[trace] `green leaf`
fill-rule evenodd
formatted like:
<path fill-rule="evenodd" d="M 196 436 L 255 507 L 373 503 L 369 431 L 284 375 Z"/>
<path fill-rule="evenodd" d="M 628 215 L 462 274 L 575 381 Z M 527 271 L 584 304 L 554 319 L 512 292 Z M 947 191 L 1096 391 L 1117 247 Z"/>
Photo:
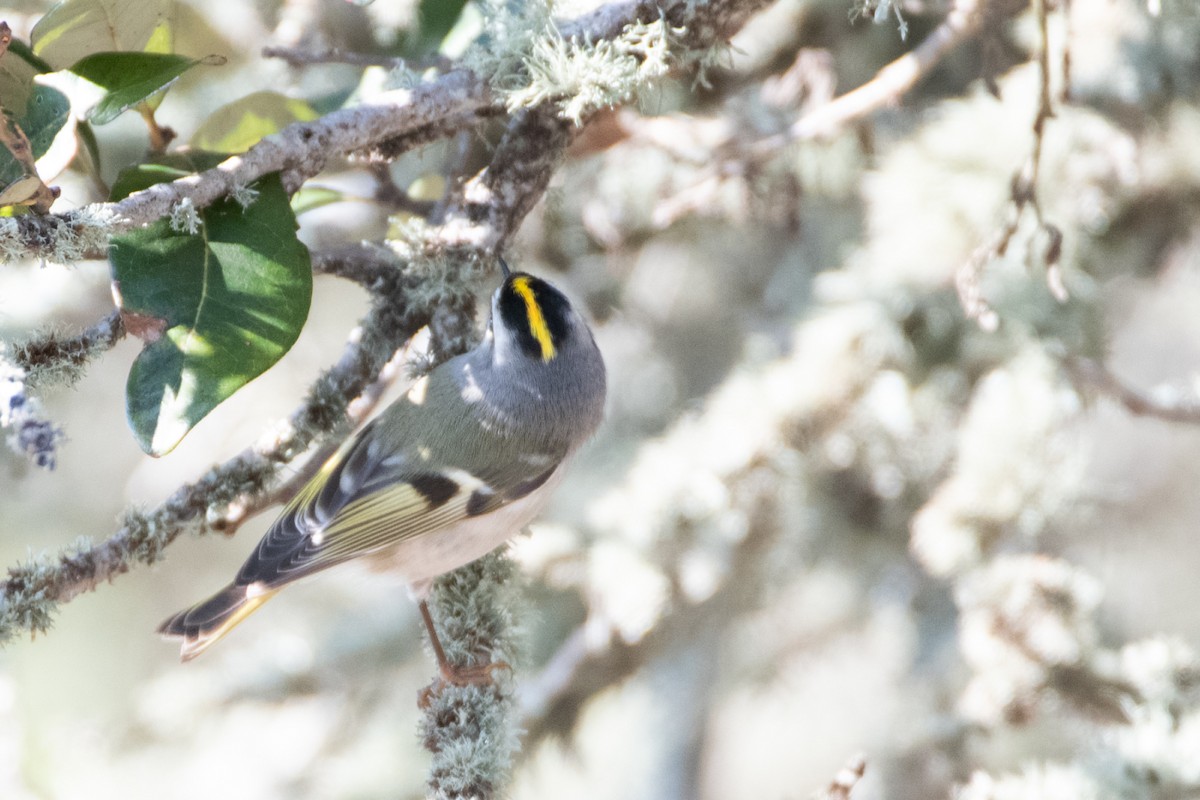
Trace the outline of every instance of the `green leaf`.
<path fill-rule="evenodd" d="M 17 120 L 29 140 L 35 160 L 46 154 L 58 133 L 66 123 L 70 115 L 70 102 L 68 97 L 58 90 L 48 86 L 36 85 L 30 98 L 24 116 Z"/>
<path fill-rule="evenodd" d="M 103 52 L 85 57 L 70 68 L 71 72 L 105 89 L 105 95 L 88 114 L 88 119 L 99 126 L 111 121 L 124 111 L 167 87 L 186 71 L 200 62 L 186 57 L 165 53 L 127 52 Z"/>
<path fill-rule="evenodd" d="M 33 78 L 42 71 L 29 59 L 22 57 L 20 49 L 16 47 L 18 41 L 14 40 L 10 43 L 9 50 L 0 57 L 0 104 L 6 112 L 13 116 L 23 115 L 33 90 Z"/>
<path fill-rule="evenodd" d="M 76 121 L 76 134 L 78 143 L 83 145 L 77 165 L 86 172 L 97 177 L 101 175 L 101 159 L 98 141 L 91 126 L 84 121 Z"/>
<path fill-rule="evenodd" d="M 55 71 L 53 67 L 47 62 L 35 54 L 29 45 L 18 39 L 14 39 L 10 42 L 7 53 L 13 53 L 29 64 L 39 73 L 47 73 Z"/>
<path fill-rule="evenodd" d="M 442 42 L 458 21 L 466 4 L 466 0 L 421 0 L 418 10 L 419 32 L 413 47 L 404 49 L 412 51 L 405 55 L 411 57 L 419 57 L 438 50 Z"/>
<path fill-rule="evenodd" d="M 299 215 L 309 211 L 346 200 L 347 198 L 343 192 L 336 189 L 318 186 L 304 186 L 293 195 L 291 205 L 294 213 Z"/>
<path fill-rule="evenodd" d="M 25 136 L 30 148 L 15 152 L 8 146 L 0 145 L 0 206 L 30 203 L 42 195 L 45 185 L 39 176 L 34 163 L 49 151 L 57 136 L 69 119 L 70 104 L 68 98 L 56 89 L 47 86 L 35 85 L 22 112 L 10 120 Z M 53 197 L 45 197 L 46 205 L 53 201 Z M 0 121 L 0 124 L 10 125 L 10 121 Z"/>
<path fill-rule="evenodd" d="M 175 0 L 67 0 L 55 6 L 38 21 L 31 33 L 33 51 L 56 69 L 65 68 L 94 53 L 109 51 L 136 51 L 173 52 L 173 32 L 178 28 L 177 17 L 178 12 Z"/>
<path fill-rule="evenodd" d="M 192 151 L 171 153 L 158 157 L 154 162 L 135 165 L 121 171 L 111 187 L 109 200 L 117 201 L 157 183 L 168 182 L 213 168 L 228 158 L 230 154 L 192 150 Z"/>
<path fill-rule="evenodd" d="M 69 100 L 64 93 L 50 86 L 35 84 L 34 79 L 49 67 L 18 40 L 14 39 L 0 56 L 0 104 L 7 118 L 2 121 L 5 127 L 0 143 L 0 206 L 30 203 L 42 198 L 41 206 L 54 201 L 38 174 L 53 177 L 63 170 L 74 156 L 76 145 Z M 40 163 L 56 142 L 57 137 L 58 141 L 53 155 Z M 63 132 L 70 121 L 72 129 Z"/>
<path fill-rule="evenodd" d="M 196 236 L 172 230 L 166 219 L 130 234 L 113 238 L 110 254 L 115 292 L 128 329 L 147 342 L 130 371 L 127 383 L 127 417 L 137 440 L 144 451 L 156 456 L 169 452 L 198 421 L 242 386 L 274 364 L 293 345 L 306 319 L 311 298 L 312 276 L 308 251 L 295 235 L 296 222 L 277 173 L 253 184 L 259 196 L 247 210 L 229 199 L 200 211 L 201 231 Z"/>
<path fill-rule="evenodd" d="M 273 91 L 258 91 L 215 110 L 192 136 L 191 145 L 202 149 L 232 153 L 244 152 L 265 136 L 277 132 L 291 123 L 316 119 L 319 115 L 309 104 L 302 100 L 290 98 Z"/>

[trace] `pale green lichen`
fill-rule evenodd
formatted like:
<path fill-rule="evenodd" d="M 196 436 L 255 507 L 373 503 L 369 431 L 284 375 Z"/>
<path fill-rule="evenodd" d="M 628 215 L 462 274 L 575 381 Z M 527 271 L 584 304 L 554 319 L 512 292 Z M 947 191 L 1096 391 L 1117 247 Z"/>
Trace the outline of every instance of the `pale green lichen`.
<path fill-rule="evenodd" d="M 0 260 L 6 263 L 26 258 L 30 255 L 27 245 L 20 239 L 16 218 L 0 218 Z"/>
<path fill-rule="evenodd" d="M 463 53 L 462 64 L 478 74 L 491 76 L 492 87 L 500 91 L 515 89 L 524 84 L 524 55 L 531 51 L 536 41 L 553 23 L 548 3 L 540 0 L 530 2 L 514 3 L 503 0 L 480 0 L 479 11 L 483 18 L 482 33 L 475 45 Z"/>
<path fill-rule="evenodd" d="M 6 262 L 33 258 L 48 263 L 71 265 L 88 258 L 93 258 L 107 247 L 108 238 L 114 231 L 116 217 L 111 212 L 85 207 L 61 215 L 29 216 L 22 218 L 0 218 L 0 259 Z"/>
<path fill-rule="evenodd" d="M 246 185 L 238 185 L 233 188 L 230 193 L 230 197 L 244 210 L 248 209 L 257 199 L 259 194 L 258 190 Z"/>
<path fill-rule="evenodd" d="M 386 245 L 405 266 L 405 272 L 417 279 L 407 294 L 407 298 L 414 308 L 426 309 L 431 313 L 439 309 L 460 309 L 468 307 L 473 301 L 478 278 L 497 265 L 495 259 L 473 248 L 448 247 L 438 240 L 438 231 L 422 218 L 399 214 L 392 221 L 392 227 Z"/>
<path fill-rule="evenodd" d="M 90 361 L 111 349 L 124 333 L 119 317 L 113 314 L 77 334 L 72 334 L 57 326 L 53 326 L 30 338 L 10 344 L 11 362 L 24 371 L 24 380 L 30 387 L 41 390 L 58 386 L 73 386 L 82 377 Z M 4 350 L 0 344 L 0 354 Z"/>
<path fill-rule="evenodd" d="M 551 102 L 556 103 L 561 116 L 579 125 L 589 113 L 629 101 L 644 87 L 665 76 L 679 60 L 675 57 L 676 43 L 684 29 L 671 27 L 661 18 L 653 22 L 629 24 L 616 38 L 593 43 L 576 39 L 565 40 L 553 25 L 548 25 L 543 34 L 534 41 L 525 62 L 525 82 L 520 87 L 500 91 L 510 111 Z"/>
<path fill-rule="evenodd" d="M 195 234 L 200 230 L 201 218 L 199 213 L 191 199 L 186 197 L 178 202 L 171 210 L 169 222 L 172 230 L 180 233 Z"/>
<path fill-rule="evenodd" d="M 29 631 L 35 634 L 47 632 L 53 625 L 53 612 L 58 604 L 47 596 L 47 574 L 51 571 L 50 567 L 31 560 L 25 564 L 20 564 L 8 570 L 3 592 L 0 596 L 0 645 L 6 644 L 20 632 Z"/>
<path fill-rule="evenodd" d="M 43 390 L 57 386 L 72 386 L 83 376 L 87 361 L 109 348 L 75 339 L 60 330 L 47 330 L 29 340 L 11 343 L 13 359 L 24 367 L 27 385 Z M 53 356 L 45 357 L 51 351 Z"/>
<path fill-rule="evenodd" d="M 420 731 L 427 749 L 434 755 L 429 774 L 429 795 L 436 798 L 493 797 L 506 785 L 519 744 L 515 714 L 514 684 L 510 670 L 499 668 L 493 672 L 494 682 L 467 686 L 443 686 L 430 693 Z M 518 664 L 522 647 L 513 612 L 515 567 L 505 552 L 495 552 L 436 580 L 432 597 L 432 608 L 442 643 L 451 662 L 460 666 L 503 662 L 511 667 Z"/>

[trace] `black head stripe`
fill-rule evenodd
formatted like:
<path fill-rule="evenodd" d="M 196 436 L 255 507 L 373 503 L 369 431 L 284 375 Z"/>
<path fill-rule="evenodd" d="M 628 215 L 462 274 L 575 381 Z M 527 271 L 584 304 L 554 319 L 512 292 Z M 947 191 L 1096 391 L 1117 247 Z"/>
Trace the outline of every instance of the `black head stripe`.
<path fill-rule="evenodd" d="M 569 314 L 570 305 L 566 297 L 548 283 L 525 273 L 514 273 L 508 277 L 501 288 L 498 307 L 504 326 L 513 333 L 522 350 L 531 357 L 546 361 L 553 359 L 570 334 Z"/>

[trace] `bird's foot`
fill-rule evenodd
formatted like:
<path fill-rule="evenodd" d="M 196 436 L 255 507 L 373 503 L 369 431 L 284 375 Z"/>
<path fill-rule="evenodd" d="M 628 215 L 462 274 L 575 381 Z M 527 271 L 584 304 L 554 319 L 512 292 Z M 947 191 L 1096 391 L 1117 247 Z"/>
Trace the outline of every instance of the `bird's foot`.
<path fill-rule="evenodd" d="M 421 690 L 418 697 L 418 705 L 423 710 L 427 710 L 435 699 L 449 686 L 487 686 L 495 683 L 494 672 L 503 669 L 511 672 L 512 668 L 508 663 L 501 661 L 472 666 L 453 665 L 444 661 L 439 664 L 439 676 L 428 686 Z"/>

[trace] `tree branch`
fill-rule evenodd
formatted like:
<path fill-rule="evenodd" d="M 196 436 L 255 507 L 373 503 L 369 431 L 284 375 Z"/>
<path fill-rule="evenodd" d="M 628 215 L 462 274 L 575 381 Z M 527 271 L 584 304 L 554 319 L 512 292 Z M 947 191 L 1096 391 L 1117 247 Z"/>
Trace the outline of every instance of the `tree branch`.
<path fill-rule="evenodd" d="M 793 124 L 785 136 L 792 140 L 830 136 L 849 123 L 897 101 L 908 92 L 951 51 L 979 32 L 991 0 L 959 0 L 941 24 L 914 49 L 884 67 L 867 83 L 804 115 Z"/>
<path fill-rule="evenodd" d="M 195 481 L 176 490 L 163 504 L 148 512 L 129 510 L 117 531 L 103 542 L 70 549 L 51 560 L 38 560 L 8 570 L 8 578 L 0 584 L 0 643 L 24 628 L 36 632 L 48 629 L 56 606 L 130 569 L 134 562 L 153 563 L 161 557 L 162 551 L 190 525 L 202 532 L 232 528 L 257 507 L 279 468 L 306 450 L 319 437 L 342 425 L 349 400 L 361 393 L 397 349 L 431 318 L 429 309 L 410 302 L 409 296 L 416 279 L 404 276 L 394 264 L 390 272 L 385 272 L 375 263 L 377 302 L 348 342 L 339 361 L 316 381 L 307 398 L 291 415 L 253 445 Z M 224 509 L 235 504 L 240 513 L 224 527 L 220 515 L 208 520 L 209 510 Z M 374 249 L 363 253 L 366 259 L 381 259 L 385 255 Z"/>
<path fill-rule="evenodd" d="M 1062 363 L 1075 384 L 1090 386 L 1120 405 L 1132 415 L 1150 417 L 1171 422 L 1190 424 L 1200 424 L 1200 398 L 1173 393 L 1171 397 L 1155 396 L 1129 386 L 1114 374 L 1102 362 L 1080 357 L 1068 357 Z"/>
<path fill-rule="evenodd" d="M 119 311 L 113 311 L 74 337 L 65 337 L 54 334 L 48 334 L 13 345 L 13 360 L 25 371 L 28 381 L 34 384 L 54 379 L 50 376 L 57 372 L 66 372 L 66 382 L 72 382 L 92 358 L 110 349 L 125 336 L 125 328 Z"/>
<path fill-rule="evenodd" d="M 1037 57 L 1039 80 L 1039 101 L 1032 125 L 1033 140 L 1030 153 L 1025 163 L 1013 176 L 1010 189 L 1011 199 L 1006 220 L 977 248 L 955 273 L 955 287 L 962 307 L 968 318 L 975 320 L 984 330 L 993 331 L 999 325 L 999 317 L 983 294 L 981 279 L 988 264 L 1004 255 L 1017 233 L 1026 208 L 1031 208 L 1039 230 L 1046 235 L 1046 245 L 1041 255 L 1046 272 L 1047 287 L 1059 302 L 1066 302 L 1068 295 L 1060 264 L 1063 236 L 1059 228 L 1043 218 L 1038 192 L 1046 123 L 1054 116 L 1051 94 L 1048 21 L 1049 9 L 1045 0 L 1037 0 L 1035 12 L 1039 33 Z"/>
<path fill-rule="evenodd" d="M 490 166 L 465 184 L 459 197 L 442 212 L 439 239 L 448 246 L 468 248 L 487 253 L 498 253 L 524 217 L 542 195 L 565 151 L 580 129 L 560 118 L 552 109 L 521 112 L 509 127 Z"/>
<path fill-rule="evenodd" d="M 496 105 L 485 80 L 466 69 L 454 69 L 425 85 L 383 93 L 370 103 L 333 112 L 317 120 L 293 124 L 212 169 L 168 183 L 160 183 L 115 202 L 94 204 L 72 211 L 44 216 L 28 215 L 0 224 L 0 254 L 10 258 L 18 254 L 56 261 L 103 257 L 106 237 L 140 227 L 168 215 L 183 199 L 200 209 L 270 173 L 282 172 L 285 188 L 294 192 L 304 181 L 323 171 L 330 159 L 362 151 L 367 152 L 382 142 L 406 141 L 411 146 L 427 141 L 429 130 L 440 136 L 462 127 Z M 665 4 L 624 2 L 603 7 L 561 26 L 562 37 L 593 41 L 617 35 L 627 24 L 664 17 L 688 26 L 687 43 L 712 45 L 734 29 L 767 0 L 721 0 L 698 10 L 685 0 Z M 64 248 L 59 241 L 66 229 L 77 246 Z"/>
<path fill-rule="evenodd" d="M 276 58 L 284 61 L 293 67 L 326 64 L 339 64 L 364 67 L 377 66 L 391 69 L 407 67 L 407 63 L 403 58 L 346 51 L 335 48 L 320 50 L 315 50 L 299 47 L 287 47 L 269 46 L 262 49 L 261 54 L 264 58 Z"/>
<path fill-rule="evenodd" d="M 375 291 L 378 300 L 336 364 L 317 381 L 305 402 L 272 434 L 195 482 L 182 487 L 150 513 L 129 511 L 118 531 L 106 541 L 62 553 L 55 559 L 14 567 L 0 586 L 0 641 L 23 629 L 38 631 L 48 628 L 56 606 L 139 563 L 153 563 L 187 526 L 204 531 L 234 527 L 273 497 L 268 490 L 279 468 L 343 421 L 349 400 L 362 392 L 399 346 L 424 325 L 430 326 L 432 360 L 440 362 L 475 343 L 474 297 L 463 288 L 472 271 L 460 268 L 501 250 L 544 191 L 578 128 L 560 116 L 560 98 L 552 97 L 516 113 L 487 168 L 456 187 L 406 246 L 417 267 L 408 273 L 329 258 L 317 268 L 354 278 Z M 366 152 L 386 141 L 396 150 L 450 131 L 494 107 L 489 88 L 474 73 L 459 69 L 412 90 L 389 92 L 368 105 L 336 112 L 313 122 L 294 124 L 212 170 L 144 190 L 116 203 L 99 204 L 16 228 L 16 246 L 37 255 L 61 252 L 45 248 L 55 226 L 79 226 L 89 242 L 166 217 L 183 199 L 199 209 L 271 172 L 280 172 L 289 191 L 323 170 L 331 157 Z M 425 724 L 426 742 L 436 756 L 429 786 L 436 797 L 493 797 L 501 788 L 515 745 L 511 687 L 447 687 L 432 697 Z M 437 581 L 437 616 L 464 622 L 441 638 L 451 658 L 504 657 L 514 648 L 510 614 L 492 595 L 474 591 L 479 581 L 502 590 L 507 560 L 496 554 Z M 688 46 L 713 46 L 766 0 L 721 0 L 699 8 L 687 0 L 667 4 L 625 3 L 564 25 L 562 33 L 590 43 L 640 20 L 654 22 L 666 18 L 687 28 Z M 427 271 L 441 268 L 452 291 L 419 293 Z M 586 104 L 573 117 L 590 116 L 596 109 Z M 0 246 L 15 234 L 0 226 Z"/>
<path fill-rule="evenodd" d="M 233 156 L 212 169 L 171 182 L 157 184 L 116 202 L 94 204 L 72 211 L 44 216 L 28 215 L 0 224 L 0 252 L 10 257 L 17 254 L 57 261 L 104 257 L 107 236 L 126 232 L 165 217 L 184 199 L 200 209 L 270 173 L 280 172 L 289 193 L 323 170 L 330 159 L 369 148 L 372 144 L 416 133 L 447 118 L 466 119 L 492 102 L 485 83 L 468 70 L 456 70 L 418 88 L 386 92 L 365 105 L 336 111 L 312 122 L 294 123 L 278 133 L 265 138 L 244 153 Z M 61 243 L 65 231 L 82 244 L 67 250 Z"/>

